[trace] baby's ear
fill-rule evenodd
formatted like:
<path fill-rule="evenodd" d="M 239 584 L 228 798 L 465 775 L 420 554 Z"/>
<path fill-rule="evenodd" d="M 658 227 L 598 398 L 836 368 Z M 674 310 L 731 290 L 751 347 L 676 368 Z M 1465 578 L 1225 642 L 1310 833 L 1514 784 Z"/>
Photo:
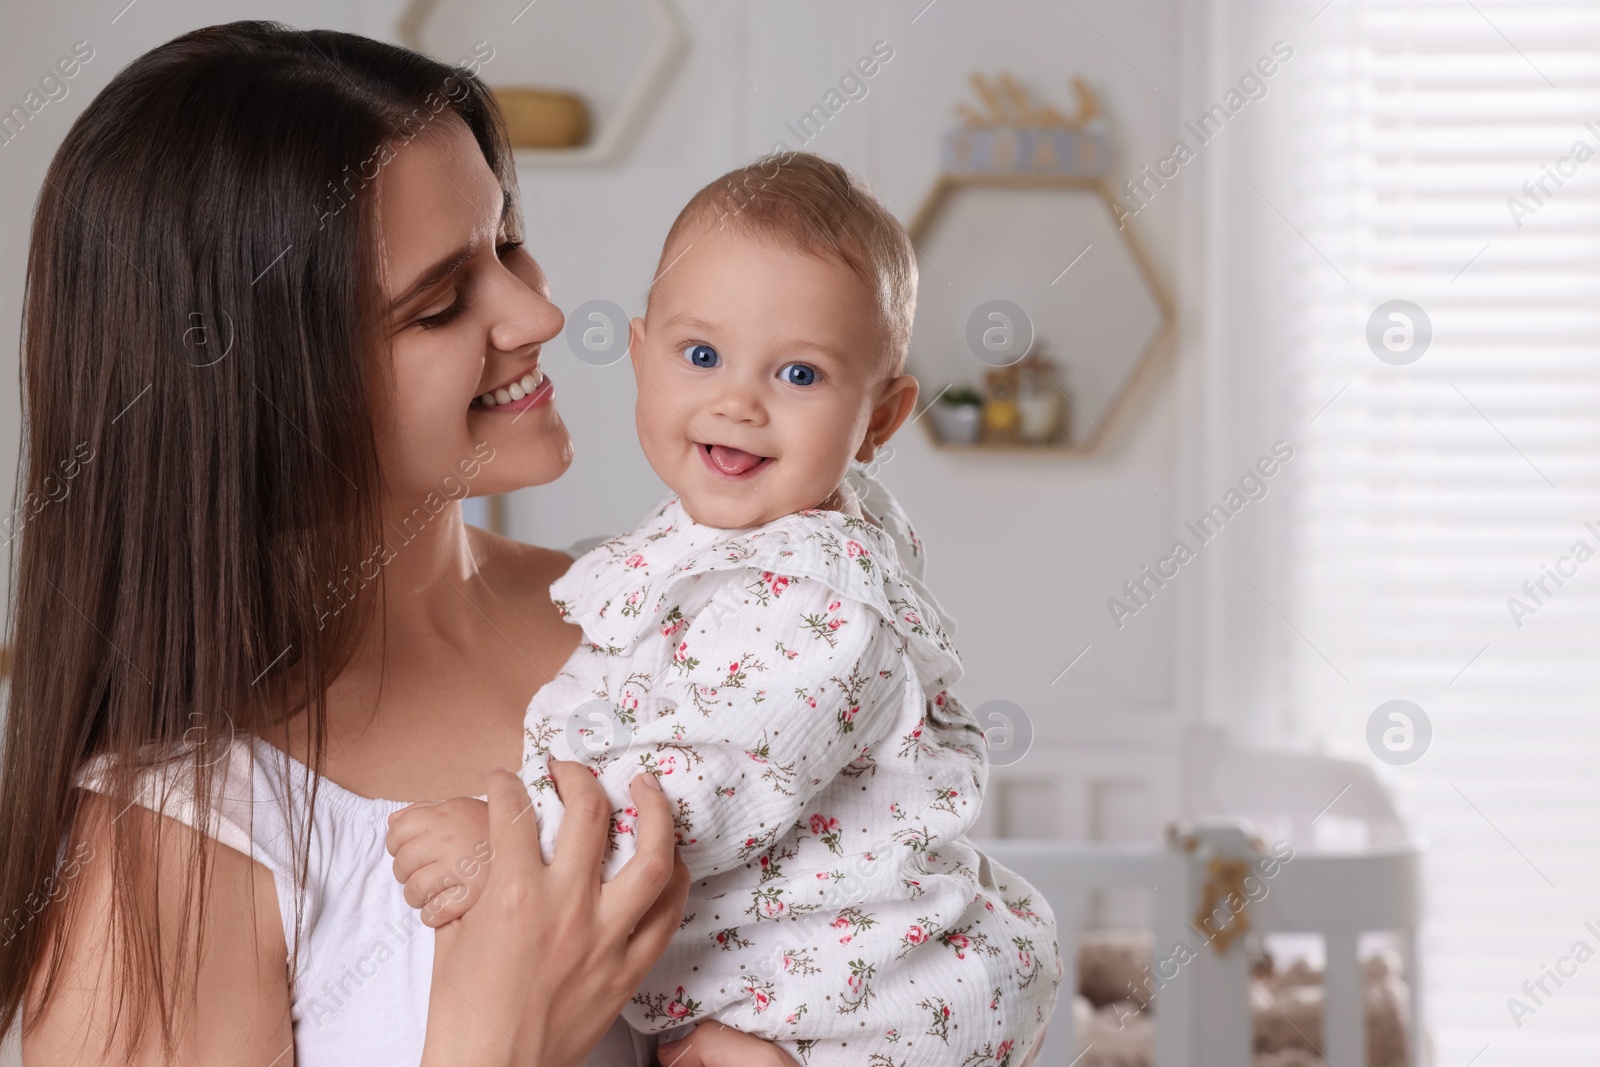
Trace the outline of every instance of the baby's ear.
<path fill-rule="evenodd" d="M 638 370 L 638 364 L 642 354 L 645 337 L 645 319 L 641 317 L 634 317 L 630 322 L 629 330 L 630 334 L 628 353 L 636 374 Z"/>
<path fill-rule="evenodd" d="M 905 422 L 914 408 L 919 392 L 919 383 L 911 375 L 901 374 L 885 383 L 870 416 L 867 432 L 856 455 L 857 461 L 870 462 L 878 449 L 892 437 Z"/>

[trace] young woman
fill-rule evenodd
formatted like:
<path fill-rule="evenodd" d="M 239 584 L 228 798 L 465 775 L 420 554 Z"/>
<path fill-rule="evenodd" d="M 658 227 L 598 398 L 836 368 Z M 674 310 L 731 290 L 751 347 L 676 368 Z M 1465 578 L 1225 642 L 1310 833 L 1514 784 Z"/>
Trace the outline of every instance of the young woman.
<path fill-rule="evenodd" d="M 22 1023 L 29 1067 L 69 1064 L 580 1064 L 634 1064 L 647 1055 L 613 1019 L 678 925 L 687 886 L 663 796 L 638 780 L 639 855 L 613 882 L 598 883 L 609 806 L 586 770 L 562 764 L 556 776 L 569 813 L 553 863 L 543 863 L 516 767 L 527 700 L 577 645 L 546 596 L 569 559 L 465 527 L 458 499 L 548 482 L 566 470 L 572 447 L 538 357 L 563 324 L 540 269 L 523 248 L 513 163 L 492 99 L 472 73 L 357 36 L 241 22 L 185 34 L 124 69 L 77 120 L 46 175 L 30 244 L 23 347 L 25 467 L 15 533 L 13 659 L 0 802 L 0 1013 Z M 490 839 L 439 878 L 486 879 L 472 914 L 432 932 L 420 926 L 384 851 L 388 815 L 409 801 L 488 792 Z M 701 1030 L 662 1057 L 683 1067 L 790 1062 L 775 1048 L 729 1030 Z M 509 401 L 488 407 L 473 398 L 503 388 Z"/>

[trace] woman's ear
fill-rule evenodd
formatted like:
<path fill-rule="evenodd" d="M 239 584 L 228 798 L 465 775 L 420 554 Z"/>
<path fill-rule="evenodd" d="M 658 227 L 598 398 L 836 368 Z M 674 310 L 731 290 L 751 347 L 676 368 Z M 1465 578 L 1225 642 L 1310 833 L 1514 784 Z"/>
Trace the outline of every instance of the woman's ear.
<path fill-rule="evenodd" d="M 919 391 L 918 381 L 910 375 L 902 374 L 886 383 L 871 413 L 866 435 L 855 457 L 859 462 L 870 462 L 878 449 L 894 435 L 910 415 L 914 407 Z"/>

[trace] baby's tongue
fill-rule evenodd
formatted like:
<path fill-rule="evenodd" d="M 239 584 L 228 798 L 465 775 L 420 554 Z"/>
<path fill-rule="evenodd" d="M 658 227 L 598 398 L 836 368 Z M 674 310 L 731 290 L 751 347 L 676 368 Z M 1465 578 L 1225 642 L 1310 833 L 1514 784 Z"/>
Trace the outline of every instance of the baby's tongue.
<path fill-rule="evenodd" d="M 763 457 L 728 446 L 720 445 L 712 445 L 709 451 L 710 457 L 719 469 L 727 474 L 734 475 L 742 474 L 758 464 Z"/>

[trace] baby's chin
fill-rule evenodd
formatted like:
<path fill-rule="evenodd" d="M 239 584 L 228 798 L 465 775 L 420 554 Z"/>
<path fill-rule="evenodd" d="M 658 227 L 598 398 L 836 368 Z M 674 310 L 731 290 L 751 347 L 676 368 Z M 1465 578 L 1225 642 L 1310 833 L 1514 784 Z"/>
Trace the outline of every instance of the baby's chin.
<path fill-rule="evenodd" d="M 691 519 L 702 526 L 733 530 L 754 528 L 801 509 L 795 508 L 785 510 L 780 506 L 773 506 L 759 500 L 742 500 L 718 498 L 691 490 L 679 493 L 679 501 Z"/>

